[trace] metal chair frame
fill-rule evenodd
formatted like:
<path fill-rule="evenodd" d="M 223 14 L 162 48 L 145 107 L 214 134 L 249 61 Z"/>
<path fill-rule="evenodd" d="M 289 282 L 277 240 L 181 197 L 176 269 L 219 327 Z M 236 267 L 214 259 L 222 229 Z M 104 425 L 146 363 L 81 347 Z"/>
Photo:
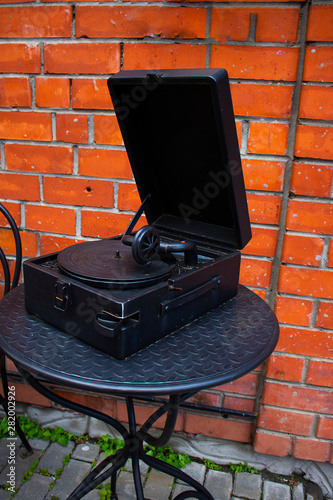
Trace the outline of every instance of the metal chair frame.
<path fill-rule="evenodd" d="M 12 284 L 10 278 L 10 273 L 7 259 L 2 248 L 0 246 L 0 260 L 3 268 L 5 285 L 4 292 L 5 296 L 9 291 L 17 286 L 19 278 L 22 260 L 22 247 L 20 235 L 16 224 L 13 218 L 7 209 L 0 203 L 0 212 L 4 215 L 10 226 L 14 236 L 15 244 L 15 252 L 16 256 L 14 274 Z M 2 381 L 3 395 L 0 394 L 0 402 L 4 409 L 8 417 L 9 416 L 8 399 L 9 394 L 8 391 L 8 383 L 5 359 L 5 355 L 0 349 L 0 373 Z M 31 455 L 33 451 L 22 430 L 19 424 L 17 417 L 15 415 L 15 428 L 28 454 Z"/>

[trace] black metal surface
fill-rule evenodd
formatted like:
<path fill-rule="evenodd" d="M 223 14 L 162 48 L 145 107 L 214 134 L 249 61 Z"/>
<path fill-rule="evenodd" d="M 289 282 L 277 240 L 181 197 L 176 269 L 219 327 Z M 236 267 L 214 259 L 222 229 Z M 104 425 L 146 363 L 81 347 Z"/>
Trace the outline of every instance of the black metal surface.
<path fill-rule="evenodd" d="M 226 383 L 238 378 L 260 365 L 272 352 L 278 340 L 278 324 L 274 314 L 266 303 L 254 293 L 241 285 L 238 294 L 234 298 L 140 352 L 122 361 L 116 360 L 26 313 L 24 305 L 24 287 L 19 287 L 6 296 L 0 303 L 0 346 L 9 357 L 34 374 L 62 384 L 97 392 L 118 393 L 130 395 L 160 395 L 193 392 Z"/>
<path fill-rule="evenodd" d="M 86 242 L 68 247 L 61 251 L 58 255 L 57 261 L 59 266 L 64 273 L 69 275 L 76 279 L 101 288 L 119 287 L 134 288 L 143 287 L 160 281 L 173 272 L 176 266 L 176 260 L 172 255 L 168 255 L 168 259 L 162 260 L 159 258 L 154 260 L 148 264 L 142 265 L 133 259 L 131 248 L 124 245 L 121 241 L 108 239 L 98 241 Z"/>
<path fill-rule="evenodd" d="M 227 71 L 223 69 L 172 70 L 144 71 L 121 71 L 108 79 L 108 85 L 119 124 L 140 196 L 143 201 L 149 193 L 151 197 L 145 208 L 147 222 L 163 232 L 175 235 L 179 238 L 242 249 L 251 237 L 251 232 L 232 103 Z"/>

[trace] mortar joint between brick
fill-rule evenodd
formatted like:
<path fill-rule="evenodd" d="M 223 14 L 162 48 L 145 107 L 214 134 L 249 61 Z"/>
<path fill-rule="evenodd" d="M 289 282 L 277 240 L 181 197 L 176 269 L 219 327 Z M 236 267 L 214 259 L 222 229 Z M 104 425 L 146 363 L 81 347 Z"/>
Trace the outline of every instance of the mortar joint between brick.
<path fill-rule="evenodd" d="M 247 41 L 255 42 L 255 36 L 257 20 L 257 15 L 252 13 L 250 15 L 250 20 L 249 33 Z"/>
<path fill-rule="evenodd" d="M 39 77 L 45 75 L 44 70 L 44 43 L 40 43 L 40 51 L 41 65 L 41 69 Z"/>
<path fill-rule="evenodd" d="M 88 115 L 88 143 L 89 145 L 93 145 L 95 141 L 94 134 L 94 115 Z"/>
<path fill-rule="evenodd" d="M 32 97 L 32 103 L 31 107 L 32 109 L 36 108 L 36 95 L 35 82 L 36 76 L 34 75 L 32 76 L 30 76 L 29 79 L 31 89 Z"/>
<path fill-rule="evenodd" d="M 320 418 L 320 415 L 316 414 L 317 415 L 314 415 L 313 421 L 310 429 L 309 436 L 310 437 L 317 438 L 316 434 L 317 434 L 318 427 Z"/>
<path fill-rule="evenodd" d="M 73 175 L 79 175 L 79 168 L 78 151 L 78 147 L 79 146 L 75 145 L 73 147 Z"/>
<path fill-rule="evenodd" d="M 330 236 L 325 236 L 324 239 L 324 244 L 322 252 L 321 260 L 320 265 L 319 267 L 322 269 L 326 269 L 328 262 L 328 254 L 329 246 L 331 238 Z"/>
<path fill-rule="evenodd" d="M 118 200 L 119 186 L 119 182 L 113 182 L 114 192 L 114 208 L 117 209 L 118 209 Z"/>
<path fill-rule="evenodd" d="M 291 116 L 290 114 L 288 141 L 286 155 L 288 159 L 285 166 L 285 172 L 281 206 L 280 219 L 279 226 L 280 226 L 277 245 L 276 254 L 273 262 L 270 287 L 267 300 L 270 306 L 274 309 L 277 294 L 277 290 L 280 271 L 283 245 L 286 232 L 286 223 L 289 197 L 293 159 L 295 147 L 300 98 L 303 76 L 303 71 L 305 55 L 306 37 L 310 0 L 306 0 L 308 1 L 300 8 L 301 12 L 299 23 L 300 42 L 299 55 L 296 79 L 292 99 Z"/>
<path fill-rule="evenodd" d="M 81 212 L 82 208 L 81 207 L 77 207 L 79 208 L 76 208 L 76 214 L 75 229 L 75 233 L 77 237 L 81 237 Z"/>
<path fill-rule="evenodd" d="M 51 116 L 52 118 L 52 141 L 56 141 L 56 113 L 52 112 Z"/>
<path fill-rule="evenodd" d="M 306 384 L 306 379 L 309 365 L 310 361 L 308 358 L 305 358 L 304 363 L 302 374 L 300 382 L 302 384 Z"/>
<path fill-rule="evenodd" d="M 4 142 L 2 141 L 0 141 L 0 153 L 1 157 L 0 164 L 0 170 L 5 170 L 5 157 Z"/>
<path fill-rule="evenodd" d="M 120 70 L 124 69 L 123 68 L 124 52 L 124 42 L 120 42 Z"/>
<path fill-rule="evenodd" d="M 76 19 L 75 4 L 72 4 L 72 14 L 73 18 L 72 23 L 72 39 L 74 38 L 75 40 L 76 28 Z"/>
<path fill-rule="evenodd" d="M 206 39 L 208 42 L 206 52 L 206 68 L 210 68 L 211 50 L 212 41 L 213 41 L 210 37 L 211 18 L 212 16 L 212 6 L 208 5 L 206 9 Z"/>
<path fill-rule="evenodd" d="M 241 155 L 246 155 L 247 153 L 247 148 L 249 133 L 249 122 L 248 120 L 244 120 L 242 123 L 242 129 L 241 142 L 240 151 Z"/>

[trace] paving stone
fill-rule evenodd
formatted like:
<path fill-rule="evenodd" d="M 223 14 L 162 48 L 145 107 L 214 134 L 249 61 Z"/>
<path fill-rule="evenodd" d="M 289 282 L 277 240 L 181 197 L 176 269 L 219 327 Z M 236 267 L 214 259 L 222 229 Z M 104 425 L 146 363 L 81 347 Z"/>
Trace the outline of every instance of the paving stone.
<path fill-rule="evenodd" d="M 170 494 L 172 489 L 172 486 L 174 482 L 174 478 L 157 470 L 152 469 L 150 474 L 147 479 L 144 490 L 144 496 L 147 498 L 155 498 L 159 500 L 168 500 Z"/>
<path fill-rule="evenodd" d="M 72 441 L 68 441 L 67 446 L 63 446 L 56 442 L 52 443 L 48 448 L 40 460 L 38 465 L 37 472 L 46 468 L 49 473 L 54 476 L 56 474 L 57 470 L 64 467 L 63 460 L 65 456 L 70 455 L 75 445 Z"/>
<path fill-rule="evenodd" d="M 12 441 L 6 438 L 2 438 L 0 442 L 0 470 L 1 470 L 8 464 L 9 454 L 10 450 L 7 445 L 11 442 L 15 442 L 15 456 L 19 455 L 18 454 L 18 450 L 20 445 L 20 441 L 18 440 Z"/>
<path fill-rule="evenodd" d="M 0 489 L 0 500 L 10 500 L 11 498 L 12 493 L 8 491 L 6 491 L 2 489 Z"/>
<path fill-rule="evenodd" d="M 190 464 L 186 464 L 186 468 L 180 469 L 187 474 L 192 478 L 197 481 L 201 484 L 203 484 L 205 477 L 206 469 L 205 465 L 195 462 L 191 462 Z M 176 480 L 177 483 L 184 483 L 180 480 Z"/>
<path fill-rule="evenodd" d="M 232 488 L 232 474 L 224 472 L 209 469 L 207 473 L 205 483 L 204 485 L 208 490 L 214 498 L 214 500 L 229 500 L 231 496 Z"/>
<path fill-rule="evenodd" d="M 286 485 L 272 482 L 273 481 L 264 481 L 263 488 L 263 500 L 290 500 L 291 498 L 291 494 L 290 487 Z"/>
<path fill-rule="evenodd" d="M 66 500 L 71 493 L 81 482 L 91 470 L 91 465 L 84 462 L 71 459 L 67 466 L 64 469 L 62 473 L 60 478 L 56 480 L 56 482 L 50 493 L 50 499 L 52 495 L 53 496 L 57 497 L 61 500 Z"/>
<path fill-rule="evenodd" d="M 23 478 L 24 474 L 33 464 L 35 460 L 40 458 L 42 452 L 35 450 L 32 455 L 25 458 L 23 458 L 17 453 L 15 459 L 15 464 L 13 464 L 15 467 L 15 478 L 16 488 L 18 488 Z M 0 485 L 6 485 L 8 478 L 7 474 L 10 472 L 10 464 L 8 464 L 2 471 L 0 475 Z"/>
<path fill-rule="evenodd" d="M 47 494 L 49 490 L 50 485 L 54 478 L 45 476 L 38 474 L 33 474 L 30 481 L 24 482 L 19 489 L 17 494 L 15 498 L 17 500 L 24 500 L 31 499 L 44 498 Z"/>
<path fill-rule="evenodd" d="M 67 411 L 62 411 L 51 408 L 43 408 L 27 407 L 27 417 L 42 427 L 47 427 L 54 428 L 58 426 L 63 428 L 65 430 L 78 436 L 88 433 L 89 419 L 86 415 L 80 415 Z"/>
<path fill-rule="evenodd" d="M 304 490 L 302 482 L 297 485 L 293 486 L 292 492 L 292 496 L 293 500 L 304 500 Z"/>
<path fill-rule="evenodd" d="M 100 500 L 101 497 L 100 496 L 99 490 L 95 489 L 94 489 L 84 496 L 84 500 Z"/>
<path fill-rule="evenodd" d="M 261 476 L 256 474 L 251 474 L 247 472 L 240 472 L 235 475 L 233 493 L 238 496 L 253 500 L 260 500 L 261 496 L 261 492 L 262 480 Z"/>
<path fill-rule="evenodd" d="M 45 440 L 34 438 L 30 438 L 28 441 L 31 447 L 36 450 L 46 450 L 50 443 L 50 442 Z"/>
<path fill-rule="evenodd" d="M 96 460 L 99 454 L 100 450 L 99 445 L 91 443 L 82 443 L 77 446 L 76 447 L 71 456 L 71 458 L 79 460 L 81 460 L 92 463 L 95 459 Z"/>
<path fill-rule="evenodd" d="M 88 432 L 90 438 L 94 439 L 98 439 L 102 437 L 104 435 L 109 435 L 112 439 L 114 438 L 123 439 L 121 435 L 114 429 L 110 426 L 104 422 L 91 417 L 89 421 L 89 425 Z"/>
<path fill-rule="evenodd" d="M 124 500 L 132 500 L 136 498 L 136 494 L 134 482 L 132 473 L 127 471 L 121 471 L 118 476 L 116 485 L 117 487 L 116 492 L 119 499 Z"/>

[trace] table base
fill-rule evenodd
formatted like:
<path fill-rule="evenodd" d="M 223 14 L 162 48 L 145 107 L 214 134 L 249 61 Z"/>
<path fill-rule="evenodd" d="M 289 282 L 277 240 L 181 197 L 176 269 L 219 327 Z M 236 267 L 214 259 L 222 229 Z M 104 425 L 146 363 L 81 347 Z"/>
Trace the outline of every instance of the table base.
<path fill-rule="evenodd" d="M 118 500 L 117 491 L 117 474 L 120 468 L 124 466 L 128 458 L 132 459 L 133 478 L 135 487 L 137 500 L 145 500 L 139 465 L 140 459 L 149 466 L 182 481 L 194 489 L 183 492 L 176 496 L 173 500 L 184 500 L 188 498 L 196 498 L 200 500 L 215 500 L 206 488 L 187 474 L 173 466 L 146 454 L 143 447 L 144 441 L 151 445 L 158 447 L 166 444 L 172 435 L 178 414 L 179 402 L 183 401 L 193 394 L 172 395 L 166 402 L 148 418 L 141 428 L 137 430 L 133 400 L 131 396 L 126 396 L 126 403 L 128 415 L 129 431 L 120 422 L 109 416 L 80 404 L 75 403 L 59 396 L 49 389 L 45 387 L 23 368 L 17 366 L 18 370 L 31 386 L 45 397 L 63 406 L 105 422 L 119 432 L 124 440 L 124 447 L 105 459 L 91 471 L 88 475 L 66 500 L 79 500 L 96 487 L 107 479 L 111 477 L 111 500 Z M 160 437 L 153 437 L 148 432 L 152 425 L 167 412 L 166 422 Z"/>

